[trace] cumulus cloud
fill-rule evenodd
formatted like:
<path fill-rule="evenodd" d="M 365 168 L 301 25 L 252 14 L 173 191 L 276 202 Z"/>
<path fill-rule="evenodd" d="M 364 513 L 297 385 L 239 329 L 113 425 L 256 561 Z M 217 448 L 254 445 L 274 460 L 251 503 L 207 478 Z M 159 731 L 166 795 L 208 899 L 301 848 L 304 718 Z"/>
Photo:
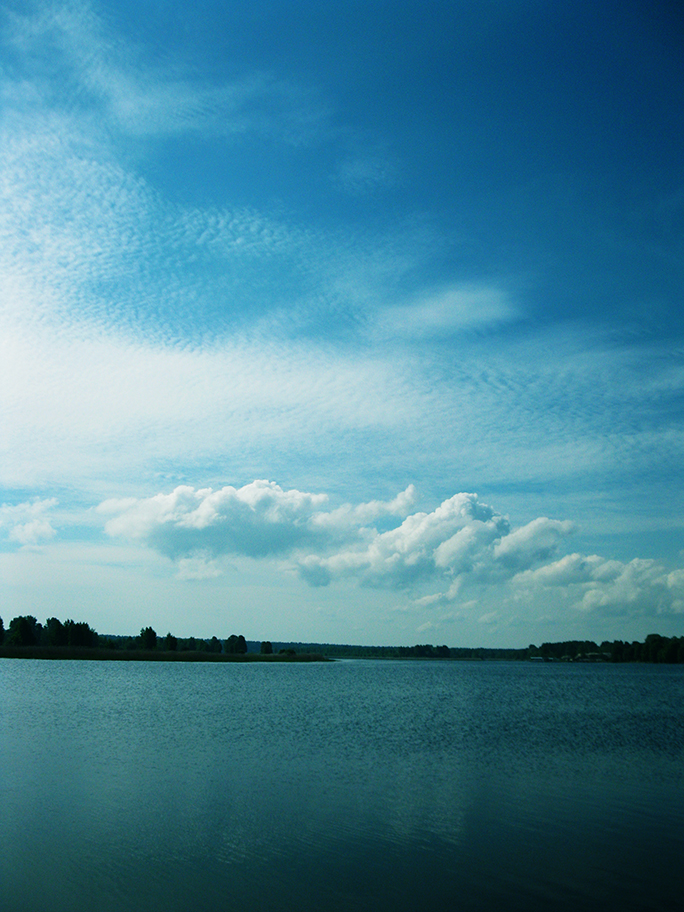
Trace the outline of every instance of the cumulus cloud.
<path fill-rule="evenodd" d="M 533 564 L 546 560 L 553 556 L 557 549 L 560 539 L 573 531 L 573 524 L 568 521 L 551 520 L 545 517 L 540 517 L 527 524 L 501 539 L 494 547 L 494 554 L 497 559 L 507 566 L 513 569 L 528 567 Z"/>
<path fill-rule="evenodd" d="M 553 555 L 561 538 L 572 530 L 572 524 L 541 518 L 512 532 L 507 518 L 479 500 L 475 493 L 459 493 L 446 500 L 432 512 L 410 514 L 397 528 L 381 533 L 367 534 L 362 541 L 331 555 L 307 555 L 300 563 L 300 573 L 312 584 L 321 585 L 343 576 L 355 576 L 365 585 L 384 587 L 404 587 L 425 580 L 441 579 L 447 588 L 421 599 L 422 604 L 435 604 L 456 599 L 463 580 L 495 582 L 509 578 L 521 567 L 531 567 Z"/>
<path fill-rule="evenodd" d="M 0 508 L 0 530 L 6 530 L 7 538 L 11 541 L 23 545 L 34 545 L 54 538 L 56 532 L 46 514 L 59 503 L 54 497 L 42 500 L 38 499 L 16 505 L 3 504 Z"/>
<path fill-rule="evenodd" d="M 514 584 L 527 592 L 530 596 L 548 589 L 560 592 L 576 610 L 587 613 L 594 612 L 606 614 L 644 614 L 677 613 L 684 609 L 684 571 L 676 570 L 668 573 L 665 567 L 657 561 L 636 558 L 626 563 L 597 556 L 574 553 L 536 569 L 520 572 L 514 578 Z"/>
<path fill-rule="evenodd" d="M 556 552 L 574 528 L 572 522 L 540 517 L 513 529 L 509 519 L 471 493 L 457 493 L 429 512 L 410 512 L 417 498 L 412 485 L 391 500 L 328 508 L 328 495 L 283 488 L 271 481 L 258 480 L 238 488 L 227 486 L 217 490 L 185 486 L 145 499 L 107 500 L 98 507 L 108 534 L 142 542 L 177 562 L 177 578 L 201 580 L 219 575 L 221 557 L 232 556 L 274 561 L 281 569 L 294 570 L 312 587 L 326 586 L 347 578 L 362 586 L 409 592 L 415 610 L 452 606 L 459 616 L 481 610 L 478 593 L 509 590 L 517 604 L 543 605 L 552 592 L 557 603 L 577 615 L 590 612 L 609 614 L 667 613 L 684 611 L 684 570 L 667 571 L 656 561 L 635 559 L 627 563 L 595 555 L 569 554 L 557 558 Z M 482 613 L 481 622 L 491 624 L 502 616 L 500 608 Z M 393 517 L 396 525 L 383 531 L 375 525 L 379 519 L 385 526 Z"/>
<path fill-rule="evenodd" d="M 511 578 L 521 567 L 530 568 L 553 554 L 561 538 L 572 529 L 569 523 L 542 518 L 512 531 L 508 519 L 471 493 L 457 493 L 430 512 L 409 512 L 417 497 L 413 485 L 389 501 L 373 501 L 326 510 L 327 495 L 284 489 L 270 481 L 258 480 L 239 488 L 227 486 L 217 490 L 178 486 L 173 492 L 144 499 L 109 500 L 99 505 L 99 513 L 112 516 L 105 524 L 107 534 L 142 541 L 174 560 L 186 561 L 179 570 L 183 576 L 201 576 L 215 572 L 211 561 L 223 555 L 238 555 L 256 559 L 289 557 L 303 579 L 313 586 L 327 585 L 338 578 L 353 577 L 363 585 L 384 588 L 405 588 L 424 582 L 441 586 L 439 592 L 422 598 L 424 605 L 455 600 L 464 581 L 495 582 Z M 405 518 L 393 528 L 380 532 L 373 523 L 388 517 Z"/>
<path fill-rule="evenodd" d="M 197 490 L 189 486 L 179 486 L 171 494 L 159 494 L 144 500 L 107 500 L 98 507 L 99 512 L 116 514 L 104 525 L 108 534 L 142 540 L 171 558 L 178 559 L 200 552 L 213 557 L 223 554 L 235 554 L 256 558 L 284 554 L 321 536 L 312 523 L 312 516 L 327 499 L 326 495 L 309 494 L 294 490 L 286 491 L 273 482 L 257 480 L 239 489 L 227 486 L 215 491 L 209 488 Z"/>
<path fill-rule="evenodd" d="M 564 586 L 588 582 L 592 579 L 595 572 L 600 572 L 600 568 L 606 564 L 598 555 L 585 556 L 578 553 L 573 553 L 533 571 L 527 570 L 520 573 L 516 578 L 519 583 L 536 583 L 546 586 Z"/>
<path fill-rule="evenodd" d="M 508 532 L 507 520 L 479 501 L 476 494 L 461 493 L 445 501 L 432 513 L 412 513 L 396 528 L 383 533 L 373 532 L 364 536 L 361 541 L 330 556 L 308 555 L 300 562 L 300 572 L 309 582 L 319 585 L 329 582 L 336 577 L 354 575 L 367 585 L 401 587 L 445 571 L 450 572 L 471 568 L 483 546 L 481 542 Z"/>
<path fill-rule="evenodd" d="M 684 590 L 684 569 L 679 569 L 669 573 L 667 577 L 667 584 L 669 588 L 674 589 L 676 588 Z"/>
<path fill-rule="evenodd" d="M 663 566 L 652 560 L 634 559 L 628 563 L 608 562 L 612 565 L 603 578 L 599 573 L 595 574 L 595 581 L 588 585 L 580 603 L 580 609 L 587 611 L 601 609 L 611 611 L 632 610 L 646 608 L 657 613 L 668 609 L 667 587 L 667 578 Z"/>
<path fill-rule="evenodd" d="M 383 517 L 400 516 L 406 516 L 416 500 L 417 495 L 414 485 L 409 485 L 406 490 L 400 493 L 391 501 L 379 501 L 375 500 L 354 506 L 347 504 L 327 513 L 320 513 L 316 518 L 316 523 L 322 528 L 337 529 L 362 526 L 375 521 Z"/>

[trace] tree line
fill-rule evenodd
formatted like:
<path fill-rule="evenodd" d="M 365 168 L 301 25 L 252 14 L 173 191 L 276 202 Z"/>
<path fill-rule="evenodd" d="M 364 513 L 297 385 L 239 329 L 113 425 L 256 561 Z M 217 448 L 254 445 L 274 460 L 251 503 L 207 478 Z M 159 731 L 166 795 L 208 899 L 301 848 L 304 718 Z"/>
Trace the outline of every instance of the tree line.
<path fill-rule="evenodd" d="M 231 634 L 225 641 L 213 636 L 209 639 L 190 637 L 181 639 L 169 633 L 161 638 L 151 626 L 143 627 L 137 637 L 99 635 L 87 622 L 78 622 L 68 619 L 63 622 L 54 617 L 48 618 L 43 625 L 32 615 L 13 617 L 6 631 L 0 616 L 0 646 L 11 648 L 44 647 L 51 649 L 96 649 L 158 652 L 188 652 L 192 651 L 238 655 L 247 653 L 247 643 L 244 636 Z M 261 651 L 267 653 L 272 650 L 271 643 L 263 643 Z"/>
<path fill-rule="evenodd" d="M 527 651 L 529 658 L 557 661 L 597 661 L 684 664 L 684 637 L 665 637 L 658 634 L 649 634 L 643 642 L 603 641 L 600 645 L 592 641 L 567 641 L 556 643 L 544 643 L 539 647 L 530 644 Z"/>
<path fill-rule="evenodd" d="M 232 634 L 223 640 L 213 636 L 207 639 L 193 637 L 159 636 L 151 626 L 141 628 L 139 636 L 100 635 L 87 623 L 49 617 L 43 625 L 32 615 L 13 617 L 6 631 L 0 616 L 0 647 L 14 649 L 37 647 L 53 650 L 117 650 L 152 653 L 207 653 L 239 656 L 255 652 L 265 655 L 318 655 L 327 657 L 447 659 L 615 662 L 684 663 L 684 637 L 667 637 L 649 633 L 644 642 L 604 641 L 599 644 L 590 640 L 578 640 L 544 643 L 538 647 L 533 644 L 523 649 L 476 647 L 449 647 L 445 645 L 419 644 L 412 646 L 356 646 L 343 644 L 247 642 L 244 636 Z"/>
<path fill-rule="evenodd" d="M 417 644 L 413 646 L 372 646 L 308 643 L 275 644 L 276 647 L 287 646 L 295 647 L 297 651 L 316 652 L 331 658 L 400 658 L 470 660 L 503 660 L 514 661 L 537 660 L 551 661 L 684 663 L 684 637 L 666 637 L 656 634 L 649 634 L 643 642 L 603 641 L 599 644 L 590 640 L 578 640 L 544 643 L 539 647 L 533 644 L 523 648 L 459 647 L 435 646 L 431 644 Z"/>

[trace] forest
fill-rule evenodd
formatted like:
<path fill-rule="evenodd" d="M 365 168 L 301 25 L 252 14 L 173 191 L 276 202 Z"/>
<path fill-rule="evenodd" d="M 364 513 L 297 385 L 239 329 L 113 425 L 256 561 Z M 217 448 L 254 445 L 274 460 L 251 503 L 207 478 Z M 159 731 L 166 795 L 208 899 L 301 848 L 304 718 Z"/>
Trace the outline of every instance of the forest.
<path fill-rule="evenodd" d="M 321 659 L 322 656 L 305 653 L 298 654 L 292 647 L 282 647 L 276 653 L 269 640 L 249 646 L 243 635 L 232 634 L 225 639 L 212 638 L 177 637 L 170 633 L 160 637 L 151 626 L 142 627 L 138 636 L 100 635 L 87 622 L 68 619 L 63 622 L 51 616 L 43 625 L 32 615 L 13 617 L 6 631 L 3 620 L 0 616 L 0 657 L 72 658 L 145 659 L 196 661 L 238 660 L 259 658 L 275 660 L 304 660 Z"/>
<path fill-rule="evenodd" d="M 157 658 L 161 660 L 210 661 L 237 659 L 296 659 L 300 660 L 346 658 L 535 661 L 684 663 L 684 637 L 666 637 L 652 633 L 641 642 L 575 640 L 531 645 L 525 648 L 449 647 L 445 645 L 419 644 L 412 646 L 370 646 L 293 642 L 249 641 L 242 635 L 231 634 L 225 639 L 217 638 L 177 637 L 170 633 L 160 637 L 151 626 L 142 627 L 138 636 L 99 635 L 87 622 L 49 618 L 42 625 L 32 615 L 14 617 L 6 630 L 0 616 L 0 657 L 27 656 L 53 658 L 86 656 L 90 658 Z"/>

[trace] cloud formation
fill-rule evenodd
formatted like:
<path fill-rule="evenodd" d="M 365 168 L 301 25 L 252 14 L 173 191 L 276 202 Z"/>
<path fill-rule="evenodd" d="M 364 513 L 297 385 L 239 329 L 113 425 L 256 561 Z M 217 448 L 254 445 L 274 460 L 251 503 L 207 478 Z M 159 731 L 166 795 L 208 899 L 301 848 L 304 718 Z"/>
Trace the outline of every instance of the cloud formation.
<path fill-rule="evenodd" d="M 33 545 L 48 541 L 55 537 L 56 533 L 47 514 L 59 502 L 54 498 L 39 499 L 14 505 L 3 504 L 0 508 L 0 531 L 6 531 L 7 538 L 12 542 L 22 545 Z"/>
<path fill-rule="evenodd" d="M 301 560 L 300 571 L 306 580 L 320 586 L 342 576 L 355 576 L 365 585 L 400 588 L 437 576 L 457 576 L 463 573 L 482 573 L 493 545 L 509 534 L 508 520 L 480 501 L 475 494 L 460 493 L 445 501 L 431 513 L 420 512 L 409 515 L 397 528 L 381 533 L 370 529 L 348 548 L 327 556 L 308 554 Z"/>
<path fill-rule="evenodd" d="M 136 154 L 122 154 L 121 135 L 188 133 L 222 122 L 228 131 L 272 130 L 289 142 L 285 123 L 314 123 L 316 100 L 267 74 L 247 74 L 225 85 L 174 63 L 143 62 L 131 44 L 113 36 L 88 3 L 35 3 L 26 15 L 10 15 L 2 36 L 17 64 L 0 72 L 0 380 L 1 390 L 0 484 L 47 491 L 52 484 L 91 489 L 102 480 L 138 478 L 151 463 L 181 466 L 204 459 L 215 465 L 227 459 L 240 476 L 277 475 L 285 468 L 269 457 L 275 451 L 317 460 L 329 478 L 348 484 L 371 459 L 391 474 L 399 462 L 385 454 L 401 453 L 401 471 L 386 476 L 391 484 L 405 484 L 404 466 L 427 483 L 450 472 L 468 486 L 530 481 L 604 491 L 615 481 L 615 464 L 632 480 L 667 477 L 682 464 L 684 437 L 677 421 L 682 367 L 655 350 L 618 348 L 613 341 L 564 326 L 497 342 L 496 333 L 526 317 L 523 303 L 500 278 L 437 277 L 431 267 L 450 239 L 424 222 L 393 220 L 385 230 L 298 221 L 291 211 L 232 205 L 229 194 L 214 205 L 173 203 L 134 166 Z M 340 438 L 358 460 L 340 460 Z M 422 288 L 415 275 L 431 276 Z"/>
<path fill-rule="evenodd" d="M 479 603 L 472 594 L 505 587 L 537 604 L 554 591 L 564 604 L 577 612 L 607 614 L 684 612 L 684 571 L 668 571 L 655 561 L 636 559 L 628 563 L 575 553 L 556 558 L 563 541 L 574 531 L 574 523 L 541 517 L 513 529 L 509 519 L 471 493 L 459 493 L 447 499 L 431 512 L 410 512 L 417 495 L 412 485 L 391 501 L 376 501 L 327 509 L 328 495 L 284 489 L 270 481 L 258 480 L 239 488 L 227 486 L 217 490 L 178 486 L 173 492 L 144 499 L 108 500 L 97 507 L 100 514 L 110 516 L 104 527 L 109 535 L 143 542 L 176 562 L 180 579 L 204 579 L 220 574 L 219 559 L 227 555 L 279 561 L 281 567 L 295 568 L 308 584 L 317 588 L 348 578 L 362 586 L 408 592 L 417 608 L 428 609 L 454 604 L 471 611 Z M 402 520 L 392 528 L 380 532 L 375 524 L 389 522 L 391 517 Z M 499 610 L 488 613 L 489 621 L 502 617 Z"/>
<path fill-rule="evenodd" d="M 626 563 L 593 555 L 573 553 L 536 569 L 523 571 L 514 578 L 513 583 L 528 595 L 558 592 L 582 612 L 605 614 L 647 614 L 684 613 L 684 570 L 668 572 L 664 565 L 656 561 L 636 558 Z"/>
<path fill-rule="evenodd" d="M 522 565 L 530 567 L 554 552 L 561 537 L 571 531 L 571 525 L 542 518 L 512 532 L 508 520 L 472 494 L 456 494 L 430 513 L 408 513 L 416 497 L 412 485 L 390 502 L 374 501 L 325 511 L 328 496 L 284 489 L 273 482 L 258 480 L 238 489 L 230 486 L 217 490 L 179 486 L 171 494 L 159 494 L 147 499 L 109 500 L 98 506 L 99 513 L 112 515 L 104 527 L 109 535 L 142 541 L 176 561 L 202 555 L 212 558 L 229 554 L 258 558 L 291 555 L 303 578 L 313 585 L 325 585 L 337 578 L 353 576 L 365 585 L 402 588 L 429 578 L 471 575 L 482 580 L 509 576 Z M 371 524 L 382 518 L 404 517 L 397 527 L 381 533 Z"/>
<path fill-rule="evenodd" d="M 519 315 L 506 293 L 495 285 L 482 285 L 450 286 L 431 293 L 427 291 L 418 299 L 401 306 L 389 306 L 379 316 L 378 325 L 382 333 L 392 336 L 408 338 L 437 339 L 459 333 L 494 327 L 514 321 Z"/>
<path fill-rule="evenodd" d="M 105 526 L 107 534 L 142 540 L 173 559 L 188 557 L 198 553 L 215 557 L 226 553 L 256 558 L 285 554 L 321 537 L 312 521 L 319 507 L 327 500 L 327 496 L 304 493 L 294 490 L 285 491 L 273 482 L 257 480 L 239 489 L 227 486 L 217 491 L 180 486 L 170 494 L 159 494 L 144 500 L 109 500 L 99 506 L 99 512 L 116 514 Z"/>
<path fill-rule="evenodd" d="M 143 542 L 178 562 L 200 554 L 211 559 L 230 554 L 256 558 L 291 556 L 304 579 L 317 586 L 344 576 L 354 576 L 367 585 L 403 587 L 427 577 L 473 573 L 485 577 L 493 572 L 490 565 L 498 565 L 504 575 L 509 574 L 512 554 L 516 568 L 525 557 L 529 566 L 553 551 L 562 532 L 569 531 L 569 524 L 537 521 L 512 533 L 507 519 L 471 494 L 456 494 L 430 513 L 409 513 L 417 495 L 412 484 L 390 501 L 373 501 L 326 510 L 327 495 L 283 489 L 272 481 L 257 480 L 238 489 L 228 485 L 218 490 L 178 486 L 173 492 L 144 499 L 112 499 L 99 504 L 98 513 L 111 516 L 104 525 L 107 534 Z M 381 533 L 373 524 L 393 517 L 404 519 L 397 527 Z"/>
<path fill-rule="evenodd" d="M 626 537 L 674 530 L 662 554 L 677 550 L 684 443 L 681 414 L 684 367 L 670 329 L 677 325 L 675 234 L 657 228 L 664 210 L 649 210 L 650 230 L 618 250 L 624 219 L 604 222 L 571 174 L 552 192 L 551 181 L 490 181 L 485 170 L 460 173 L 442 117 L 423 136 L 405 99 L 376 118 L 362 95 L 349 90 L 354 58 L 268 53 L 259 21 L 219 3 L 209 26 L 141 8 L 132 19 L 115 4 L 74 0 L 24 0 L 7 5 L 0 17 L 0 500 L 27 502 L 0 510 L 3 558 L 23 566 L 58 552 L 55 529 L 69 521 L 73 537 L 92 532 L 93 514 L 78 505 L 117 495 L 97 516 L 133 546 L 112 545 L 160 569 L 170 557 L 178 577 L 235 592 L 236 573 L 215 584 L 231 554 L 258 563 L 257 576 L 296 587 L 302 604 L 319 598 L 342 615 L 356 609 L 419 614 L 425 630 L 468 613 L 491 629 L 515 608 L 547 617 L 575 608 L 578 626 L 611 613 L 683 610 L 684 571 L 630 557 Z M 564 553 L 572 528 L 568 515 L 591 537 L 603 534 L 624 562 L 589 553 L 595 546 L 574 539 L 575 554 Z M 410 478 L 420 484 L 434 509 L 419 513 L 413 486 L 387 501 L 371 501 L 369 491 L 404 489 Z M 267 482 L 221 489 L 225 466 L 234 478 L 289 478 L 292 491 Z M 500 512 L 454 486 L 505 493 Z M 672 301 L 664 332 L 651 332 L 666 311 L 642 302 Z M 401 58 L 390 45 L 376 60 L 402 68 Z M 634 261 L 631 279 L 624 279 L 625 249 Z"/>
<path fill-rule="evenodd" d="M 63 82 L 79 95 L 82 106 L 130 137 L 162 137 L 174 134 L 200 131 L 230 136 L 251 132 L 262 133 L 277 132 L 280 139 L 295 145 L 309 140 L 318 134 L 326 118 L 326 112 L 309 91 L 264 72 L 255 72 L 241 79 L 222 85 L 206 85 L 181 72 L 174 73 L 150 63 L 142 64 L 143 52 L 131 40 L 125 43 L 107 33 L 103 23 L 89 3 L 73 0 L 63 3 L 35 3 L 26 15 L 8 15 L 7 38 L 26 61 L 43 61 L 30 74 L 46 96 L 58 105 L 54 86 Z"/>

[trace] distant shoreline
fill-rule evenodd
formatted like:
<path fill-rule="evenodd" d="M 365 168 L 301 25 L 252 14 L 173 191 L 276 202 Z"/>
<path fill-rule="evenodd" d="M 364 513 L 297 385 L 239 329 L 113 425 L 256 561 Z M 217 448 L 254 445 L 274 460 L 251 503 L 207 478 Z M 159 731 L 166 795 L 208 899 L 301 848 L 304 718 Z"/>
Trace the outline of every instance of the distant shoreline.
<path fill-rule="evenodd" d="M 311 653 L 294 654 L 266 654 L 254 653 L 232 654 L 185 650 L 179 651 L 123 650 L 118 649 L 26 646 L 22 647 L 0 647 L 0 658 L 19 659 L 105 661 L 197 662 L 329 662 L 335 660 L 319 654 Z"/>

